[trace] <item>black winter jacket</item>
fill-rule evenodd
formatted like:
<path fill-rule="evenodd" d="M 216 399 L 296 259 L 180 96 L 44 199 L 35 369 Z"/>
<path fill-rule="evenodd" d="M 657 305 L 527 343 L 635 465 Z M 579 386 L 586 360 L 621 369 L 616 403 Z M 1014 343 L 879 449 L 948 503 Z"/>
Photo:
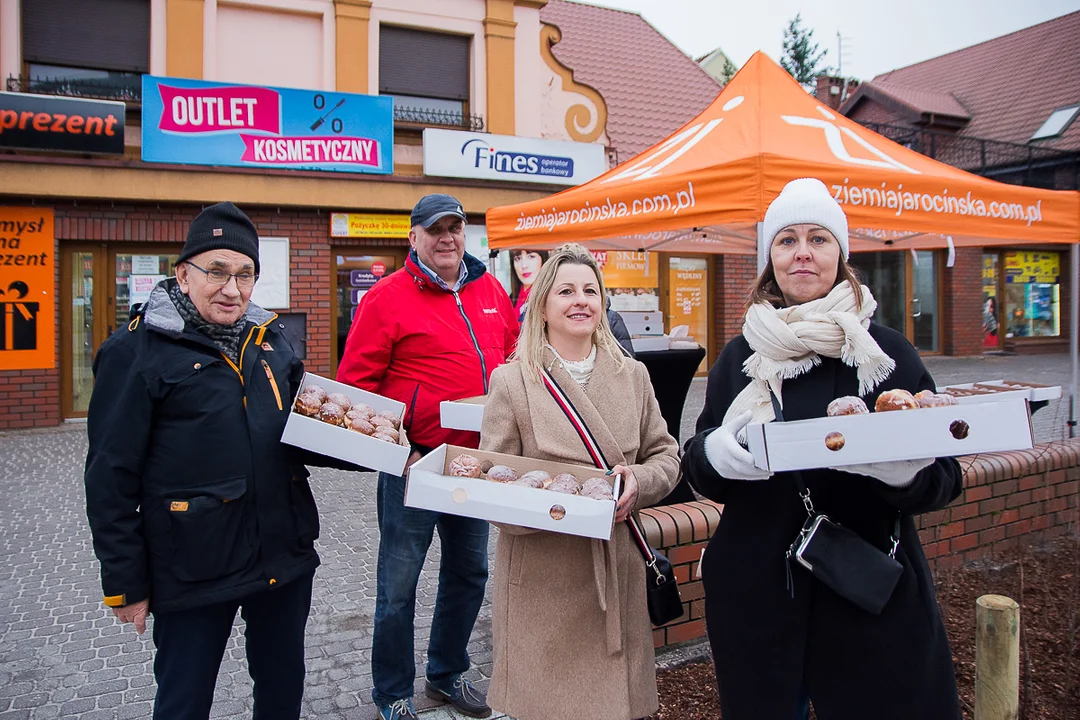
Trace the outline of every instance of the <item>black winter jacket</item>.
<path fill-rule="evenodd" d="M 957 460 L 947 457 L 920 471 L 911 485 L 897 490 L 869 477 L 826 469 L 802 472 L 816 509 L 884 550 L 888 548 L 896 510 L 901 512 L 901 539 L 896 558 L 905 568 L 894 593 L 880 616 L 867 614 L 820 583 L 800 566 L 792 565 L 794 590 L 788 590 L 785 553 L 807 517 L 791 473 L 778 473 L 766 481 L 727 480 L 717 474 L 706 457 L 703 441 L 710 431 L 721 424 L 727 408 L 749 381 L 741 367 L 752 351 L 742 335 L 727 344 L 709 374 L 704 409 L 697 423 L 697 434 L 687 443 L 682 469 L 699 493 L 724 505 L 721 523 L 706 551 L 702 569 L 706 598 L 706 616 L 725 720 L 791 720 L 800 694 L 809 693 L 819 718 L 849 720 L 957 720 L 960 716 L 951 654 L 936 601 L 934 587 L 912 516 L 947 506 L 962 491 L 962 476 Z M 858 394 L 856 371 L 836 359 L 822 358 L 821 364 L 805 374 L 782 383 L 784 419 L 799 420 L 825 416 L 828 403 L 838 397 Z M 896 363 L 896 370 L 865 399 L 871 408 L 879 392 L 898 387 L 914 392 L 936 387 L 916 352 L 901 334 L 873 323 L 868 332 Z"/>
<path fill-rule="evenodd" d="M 89 447 L 84 476 L 88 513 L 106 604 L 116 607 L 149 598 L 151 611 L 182 610 L 230 600 L 286 583 L 313 570 L 320 563 L 313 544 L 319 533 L 318 513 L 302 461 L 310 458 L 279 441 L 304 370 L 284 336 L 276 315 L 251 304 L 246 313 L 239 368 L 204 336 L 186 327 L 167 293 L 172 277 L 157 286 L 141 312 L 102 345 L 94 361 L 95 385 L 88 412 Z"/>

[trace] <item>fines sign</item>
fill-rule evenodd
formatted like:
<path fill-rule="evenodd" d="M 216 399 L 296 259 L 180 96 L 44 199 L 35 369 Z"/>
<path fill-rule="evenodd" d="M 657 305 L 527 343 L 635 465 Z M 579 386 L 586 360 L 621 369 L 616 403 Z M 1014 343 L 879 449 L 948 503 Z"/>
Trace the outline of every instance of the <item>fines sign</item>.
<path fill-rule="evenodd" d="M 55 367 L 54 215 L 52 209 L 8 207 L 0 207 L 0 370 L 49 369 Z"/>

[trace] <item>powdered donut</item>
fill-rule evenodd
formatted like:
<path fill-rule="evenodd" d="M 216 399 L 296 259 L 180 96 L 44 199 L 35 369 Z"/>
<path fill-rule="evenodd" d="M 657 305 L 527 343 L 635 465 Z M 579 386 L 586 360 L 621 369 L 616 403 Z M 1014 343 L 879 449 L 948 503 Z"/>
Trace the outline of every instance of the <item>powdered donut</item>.
<path fill-rule="evenodd" d="M 518 478 L 519 482 L 524 481 L 532 483 L 534 479 L 539 481 L 541 485 L 539 486 L 546 488 L 552 481 L 551 475 L 545 471 L 541 470 L 534 470 L 523 474 Z"/>
<path fill-rule="evenodd" d="M 526 474 L 511 483 L 512 484 L 538 489 L 543 489 L 543 481 L 536 474 Z"/>
<path fill-rule="evenodd" d="M 860 398 L 856 396 L 844 396 L 834 400 L 827 406 L 827 415 L 831 417 L 847 415 L 868 414 L 869 411 L 864 401 Z"/>
<path fill-rule="evenodd" d="M 480 460 L 473 456 L 466 454 L 462 454 L 452 459 L 449 468 L 449 474 L 452 476 L 462 477 L 479 478 L 481 474 L 481 464 Z"/>
<path fill-rule="evenodd" d="M 344 393 L 333 393 L 328 396 L 327 401 L 339 405 L 344 411 L 348 412 L 352 407 L 352 402 Z"/>
<path fill-rule="evenodd" d="M 320 405 L 324 403 L 328 400 L 328 395 L 325 389 L 317 385 L 306 385 L 303 391 L 303 394 L 311 394 L 318 398 Z"/>
<path fill-rule="evenodd" d="M 915 394 L 914 398 L 920 408 L 941 407 L 956 405 L 958 404 L 957 399 L 950 395 L 938 394 L 928 390 L 924 390 Z"/>
<path fill-rule="evenodd" d="M 376 415 L 376 411 L 371 406 L 364 403 L 357 403 L 352 406 L 351 411 L 361 414 L 365 419 L 369 419 L 375 415 Z"/>
<path fill-rule="evenodd" d="M 397 427 L 393 419 L 381 414 L 375 414 L 368 419 L 373 425 L 380 426 L 384 426 L 396 429 Z"/>
<path fill-rule="evenodd" d="M 912 393 L 902 389 L 894 389 L 885 391 L 878 396 L 875 405 L 875 411 L 880 412 L 915 409 L 919 407 Z"/>
<path fill-rule="evenodd" d="M 510 467 L 502 465 L 492 465 L 486 472 L 489 480 L 502 483 L 511 483 L 516 481 L 519 477 L 518 473 Z"/>
<path fill-rule="evenodd" d="M 388 435 L 383 432 L 375 431 L 371 436 L 372 438 L 393 444 L 397 444 L 397 439 Z"/>
<path fill-rule="evenodd" d="M 297 399 L 294 407 L 296 412 L 302 415 L 309 417 L 317 418 L 322 404 L 316 394 L 301 394 Z"/>
<path fill-rule="evenodd" d="M 385 435 L 391 438 L 395 443 L 399 441 L 400 435 L 398 431 L 391 427 L 383 425 L 379 426 L 375 426 L 375 432 Z"/>
<path fill-rule="evenodd" d="M 551 484 L 546 488 L 550 491 L 576 495 L 580 493 L 581 485 L 574 475 L 563 473 L 554 477 Z"/>
<path fill-rule="evenodd" d="M 593 499 L 602 500 L 609 500 L 613 498 L 613 489 L 606 479 L 601 477 L 593 477 L 585 481 L 579 494 Z"/>
<path fill-rule="evenodd" d="M 355 410 L 350 410 L 345 413 L 344 424 L 346 428 L 367 435 L 371 435 L 375 430 L 375 426 L 369 422 L 363 413 L 359 413 Z"/>
<path fill-rule="evenodd" d="M 400 421 L 398 418 L 392 417 L 388 414 L 388 410 L 375 414 L 371 419 L 372 423 L 378 425 L 384 425 L 388 424 L 395 429 L 400 429 Z M 376 418 L 382 418 L 387 422 L 381 422 Z"/>
<path fill-rule="evenodd" d="M 330 402 L 326 402 L 320 407 L 319 414 L 319 419 L 324 422 L 334 425 L 343 426 L 345 413 L 341 406 Z"/>

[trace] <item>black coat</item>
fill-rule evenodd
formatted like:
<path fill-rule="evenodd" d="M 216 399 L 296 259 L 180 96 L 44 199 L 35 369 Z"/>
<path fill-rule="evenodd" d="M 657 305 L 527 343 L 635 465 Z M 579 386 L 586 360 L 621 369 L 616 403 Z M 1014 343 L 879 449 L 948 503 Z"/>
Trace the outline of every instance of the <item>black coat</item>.
<path fill-rule="evenodd" d="M 786 552 L 807 517 L 791 473 L 778 473 L 766 481 L 724 480 L 705 458 L 704 439 L 711 430 L 721 424 L 727 408 L 749 381 L 741 367 L 752 351 L 742 335 L 725 347 L 709 374 L 705 405 L 683 459 L 683 470 L 699 493 L 724 505 L 722 520 L 706 551 L 702 569 L 706 600 L 706 618 L 725 720 L 792 720 L 799 695 L 807 691 L 821 720 L 957 720 L 960 716 L 951 653 L 936 601 L 935 590 L 912 516 L 947 506 L 962 491 L 962 473 L 955 459 L 945 457 L 920 472 L 910 486 L 897 490 L 869 477 L 832 470 L 802 472 L 816 509 L 886 550 L 897 510 L 902 513 L 900 547 L 895 557 L 905 568 L 894 593 L 880 616 L 869 615 L 818 582 L 803 567 L 792 564 L 794 598 L 786 585 Z M 782 385 L 785 420 L 823 417 L 832 398 L 858 394 L 856 371 L 836 359 L 823 358 L 820 366 Z M 870 408 L 880 391 L 899 387 L 913 392 L 936 387 L 913 347 L 898 332 L 872 323 L 869 332 L 897 365 L 890 377 L 865 398 Z"/>
<path fill-rule="evenodd" d="M 156 287 L 141 314 L 103 343 L 94 361 L 95 385 L 88 412 L 89 447 L 84 476 L 89 519 L 107 605 L 118 606 L 150 598 L 152 611 L 181 610 L 231 600 L 287 582 L 313 570 L 320 563 L 313 544 L 319 533 L 318 513 L 302 462 L 307 456 L 279 442 L 293 398 L 305 370 L 284 336 L 276 315 L 250 304 L 247 314 L 239 369 L 204 336 L 186 327 L 167 294 L 168 280 Z"/>

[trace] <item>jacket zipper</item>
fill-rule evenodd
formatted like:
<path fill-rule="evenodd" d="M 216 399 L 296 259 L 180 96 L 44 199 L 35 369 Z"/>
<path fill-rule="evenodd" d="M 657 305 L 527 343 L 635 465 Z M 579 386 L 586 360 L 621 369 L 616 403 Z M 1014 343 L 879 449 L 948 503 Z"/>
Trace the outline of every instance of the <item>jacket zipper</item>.
<path fill-rule="evenodd" d="M 470 321 L 464 310 L 463 305 L 457 291 L 451 291 L 454 296 L 459 311 L 464 320 L 473 343 L 474 348 L 478 355 L 481 364 L 483 393 L 485 396 L 488 392 L 488 382 L 486 370 L 486 363 Z"/>
<path fill-rule="evenodd" d="M 260 359 L 265 371 L 267 377 L 271 385 L 277 404 L 279 411 L 283 409 L 282 399 L 280 394 L 279 389 L 271 369 L 269 365 L 265 359 Z"/>

